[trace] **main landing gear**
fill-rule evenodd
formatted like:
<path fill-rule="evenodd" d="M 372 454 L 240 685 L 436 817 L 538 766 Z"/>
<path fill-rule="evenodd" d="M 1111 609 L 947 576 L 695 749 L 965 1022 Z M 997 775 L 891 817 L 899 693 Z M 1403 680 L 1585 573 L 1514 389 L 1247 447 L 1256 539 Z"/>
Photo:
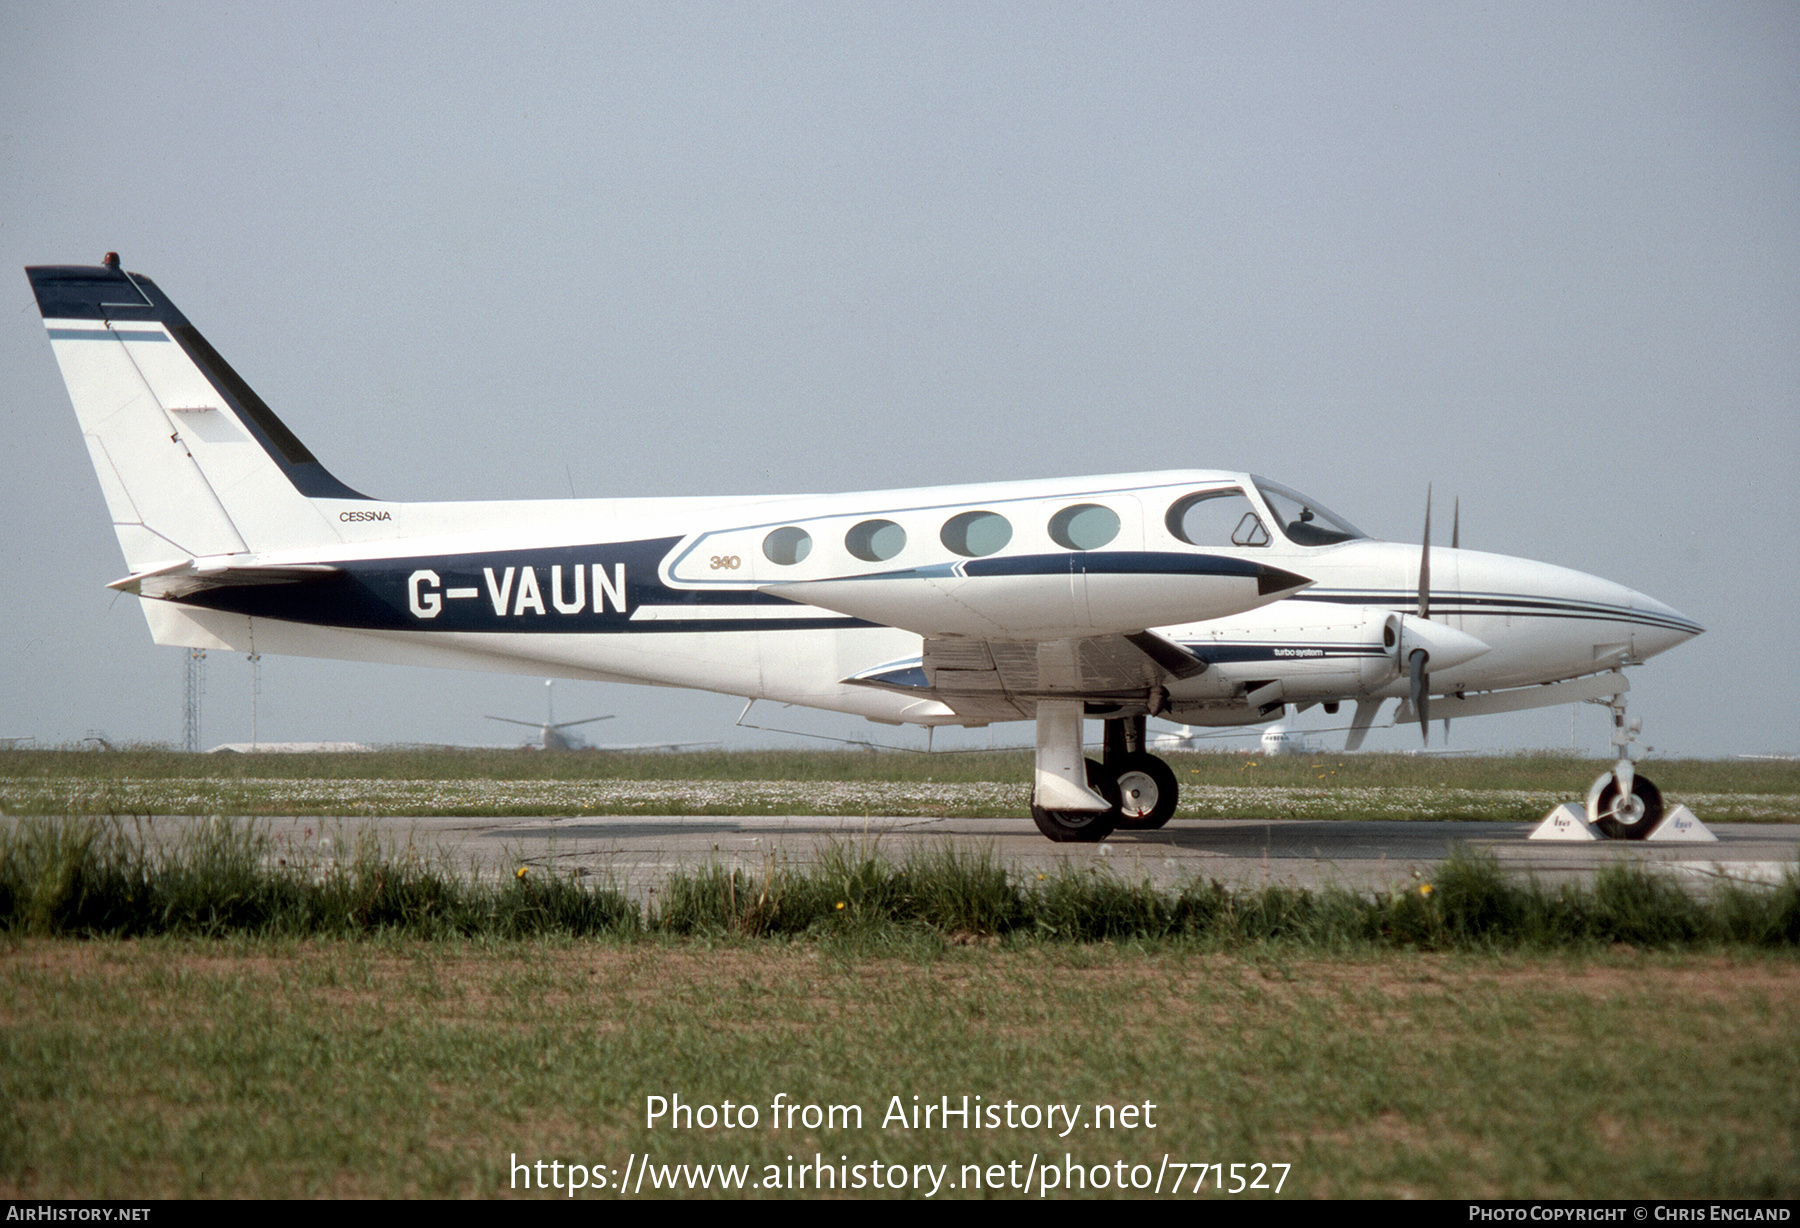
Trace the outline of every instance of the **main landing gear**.
<path fill-rule="evenodd" d="M 1145 751 L 1145 716 L 1106 719 L 1103 761 L 1082 759 L 1081 742 L 1082 705 L 1078 702 L 1048 701 L 1039 704 L 1037 760 L 1031 811 L 1038 828 L 1047 838 L 1059 842 L 1098 842 L 1117 829 L 1140 831 L 1161 828 L 1175 813 L 1179 790 L 1175 775 L 1165 762 Z"/>
<path fill-rule="evenodd" d="M 1626 719 L 1626 699 L 1620 693 L 1607 702 L 1612 712 L 1613 728 L 1611 740 L 1620 757 L 1613 768 L 1596 779 L 1587 795 L 1586 812 L 1589 819 L 1605 836 L 1615 839 L 1644 839 L 1663 821 L 1665 810 L 1660 790 L 1648 779 L 1636 773 L 1634 760 L 1636 737 L 1641 731 L 1641 718 Z"/>
<path fill-rule="evenodd" d="M 1031 808 L 1032 816 L 1041 833 L 1054 842 L 1080 842 L 1093 843 L 1105 839 L 1119 824 L 1118 797 L 1101 764 L 1087 759 L 1084 763 L 1087 786 L 1106 803 L 1106 808 L 1095 810 L 1048 809 L 1033 801 Z"/>
<path fill-rule="evenodd" d="M 1104 761 L 1099 767 L 1102 774 L 1110 779 L 1118 796 L 1119 828 L 1130 830 L 1151 830 L 1163 827 L 1175 813 L 1179 790 L 1175 775 L 1165 762 L 1145 751 L 1146 717 L 1136 717 L 1105 720 Z"/>

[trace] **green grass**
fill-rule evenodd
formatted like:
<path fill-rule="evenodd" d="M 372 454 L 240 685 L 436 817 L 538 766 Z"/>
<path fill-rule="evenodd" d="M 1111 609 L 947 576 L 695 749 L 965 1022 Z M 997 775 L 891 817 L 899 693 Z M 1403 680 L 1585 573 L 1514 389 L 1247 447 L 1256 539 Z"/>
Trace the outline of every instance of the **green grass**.
<path fill-rule="evenodd" d="M 1602 869 L 1592 884 L 1551 888 L 1506 877 L 1492 857 L 1455 856 L 1418 888 L 1382 895 L 1275 887 L 1238 891 L 1198 880 L 1166 892 L 1097 867 L 1021 875 L 1000 864 L 993 853 L 946 844 L 896 863 L 874 846 L 841 842 L 807 868 L 776 861 L 755 873 L 713 864 L 673 871 L 646 912 L 613 885 L 526 871 L 497 884 L 413 849 L 385 849 L 367 837 L 350 849 L 299 856 L 251 822 L 214 819 L 187 829 L 178 844 L 153 852 L 125 821 L 92 819 L 26 819 L 0 827 L 0 931 L 20 934 L 106 936 L 239 934 L 291 938 L 392 935 L 512 940 L 540 935 L 628 937 L 643 932 L 677 936 L 817 938 L 867 949 L 917 938 L 1073 942 L 1134 940 L 1233 949 L 1247 943 L 1279 942 L 1316 952 L 1371 946 L 1438 950 L 1551 949 L 1624 943 L 1653 948 L 1800 945 L 1800 867 L 1772 888 L 1725 885 L 1704 896 L 1691 895 L 1640 863 Z"/>
<path fill-rule="evenodd" d="M 943 1165 L 1048 1164 L 1287 1163 L 1286 1197 L 1792 1198 L 1800 1194 L 1800 1010 L 1792 955 L 1672 956 L 1610 950 L 1582 958 L 1369 953 L 1325 958 L 1260 946 L 1235 955 L 1097 945 L 916 949 L 894 957 L 845 957 L 813 943 L 167 940 L 82 943 L 31 938 L 0 949 L 0 1192 L 9 1197 L 486 1196 L 512 1194 L 512 1156 L 623 1168 L 632 1154 L 662 1163 L 745 1164 L 756 1178 L 788 1159 Z M 1125 1105 L 1156 1106 L 1136 1129 L 915 1131 L 881 1124 L 890 1106 L 965 1096 L 1005 1104 Z M 757 1129 L 647 1127 L 646 1097 L 679 1095 L 688 1104 L 759 1105 Z M 772 1127 L 776 1096 L 801 1104 L 861 1106 L 862 1125 Z"/>
<path fill-rule="evenodd" d="M 0 751 L 0 812 L 18 815 L 100 814 L 367 815 L 793 814 L 1024 817 L 1031 761 L 1026 751 L 938 754 L 784 751 L 666 754 L 591 752 L 548 754 L 515 751 L 395 750 L 364 754 L 191 756 L 149 747 L 115 752 Z M 1536 820 L 1558 802 L 1582 795 L 1602 764 L 1565 755 L 1434 758 L 1398 755 L 1321 756 L 1171 755 L 1169 760 L 1184 788 L 1179 817 Z M 1671 802 L 1684 802 L 1709 821 L 1800 822 L 1800 762 L 1672 761 L 1644 764 Z"/>
<path fill-rule="evenodd" d="M 592 780 L 770 780 L 998 782 L 1027 783 L 1030 777 L 1030 750 L 923 753 L 801 749 L 667 753 L 587 751 L 548 754 L 518 749 L 392 748 L 360 753 L 190 755 L 155 745 L 107 751 L 68 749 L 0 749 L 0 779 L 77 778 L 93 780 L 178 779 Z M 1347 785 L 1437 786 L 1457 788 L 1567 788 L 1568 778 L 1589 779 L 1605 766 L 1600 760 L 1560 753 L 1535 752 L 1509 755 L 1439 757 L 1372 753 L 1352 755 L 1169 754 L 1169 762 L 1202 783 L 1232 783 L 1252 774 L 1270 784 L 1305 787 L 1326 778 Z M 1646 766 L 1675 790 L 1800 795 L 1800 761 L 1736 760 L 1648 760 Z"/>
<path fill-rule="evenodd" d="M 1227 888 L 1199 881 L 1166 893 L 1096 871 L 1017 875 L 985 853 L 945 845 L 897 863 L 856 844 L 837 845 L 815 867 L 679 871 L 646 911 L 603 883 L 526 875 L 495 884 L 411 850 L 366 845 L 294 865 L 249 822 L 212 821 L 160 855 L 145 854 L 129 821 L 14 820 L 0 832 L 0 1197 L 483 1196 L 514 1194 L 512 1157 L 623 1169 L 626 1163 L 746 1165 L 753 1181 L 818 1155 L 847 1164 L 966 1166 L 1104 1165 L 1291 1164 L 1282 1196 L 1683 1198 L 1800 1197 L 1800 879 L 1693 898 L 1639 868 L 1614 867 L 1585 889 L 1510 882 L 1490 860 L 1457 858 L 1421 887 L 1386 895 Z M 987 1104 L 1154 1105 L 1150 1126 L 916 1131 L 882 1124 L 889 1108 L 969 1095 Z M 759 1105 L 757 1129 L 649 1127 L 645 1098 L 679 1096 L 689 1104 Z M 861 1107 L 862 1124 L 771 1126 L 774 1101 Z"/>
<path fill-rule="evenodd" d="M 118 821 L 73 819 L 16 821 L 0 832 L 0 929 L 31 934 L 140 936 L 145 934 L 303 936 L 398 934 L 429 938 L 473 935 L 505 940 L 551 932 L 571 936 L 631 932 L 638 924 L 638 911 L 617 891 L 589 888 L 577 880 L 524 876 L 502 886 L 483 884 L 466 872 L 418 851 L 385 849 L 366 838 L 341 857 L 291 863 L 255 824 L 217 818 L 186 833 L 180 843 L 161 853 L 148 852 L 129 826 Z"/>

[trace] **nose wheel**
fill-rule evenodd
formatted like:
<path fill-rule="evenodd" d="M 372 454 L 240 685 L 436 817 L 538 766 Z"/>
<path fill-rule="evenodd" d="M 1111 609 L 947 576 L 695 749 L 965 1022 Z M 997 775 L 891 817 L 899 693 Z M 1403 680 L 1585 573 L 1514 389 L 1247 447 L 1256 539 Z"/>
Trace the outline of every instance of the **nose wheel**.
<path fill-rule="evenodd" d="M 1661 792 L 1648 778 L 1633 774 L 1629 784 L 1622 786 L 1615 770 L 1600 777 L 1590 792 L 1588 810 L 1590 820 L 1606 836 L 1613 839 L 1643 839 L 1662 822 L 1665 811 Z"/>
<path fill-rule="evenodd" d="M 1587 796 L 1587 813 L 1589 820 L 1605 836 L 1612 839 L 1644 839 L 1664 820 L 1665 808 L 1660 789 L 1646 777 L 1637 774 L 1634 759 L 1637 736 L 1641 731 L 1641 719 L 1627 719 L 1625 696 L 1621 693 L 1608 701 L 1613 725 L 1611 740 L 1620 757 L 1614 767 L 1596 779 Z"/>

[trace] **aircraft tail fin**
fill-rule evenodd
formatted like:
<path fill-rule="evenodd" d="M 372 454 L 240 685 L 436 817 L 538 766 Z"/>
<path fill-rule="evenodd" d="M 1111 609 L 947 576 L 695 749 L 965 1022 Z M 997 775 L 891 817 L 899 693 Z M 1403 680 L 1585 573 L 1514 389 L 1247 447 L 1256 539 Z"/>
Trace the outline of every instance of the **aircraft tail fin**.
<path fill-rule="evenodd" d="M 313 546 L 339 541 L 335 509 L 320 501 L 367 499 L 335 479 L 149 279 L 123 270 L 110 252 L 103 267 L 43 266 L 26 269 L 93 461 L 126 561 L 133 574 L 173 566 L 192 559 Z"/>

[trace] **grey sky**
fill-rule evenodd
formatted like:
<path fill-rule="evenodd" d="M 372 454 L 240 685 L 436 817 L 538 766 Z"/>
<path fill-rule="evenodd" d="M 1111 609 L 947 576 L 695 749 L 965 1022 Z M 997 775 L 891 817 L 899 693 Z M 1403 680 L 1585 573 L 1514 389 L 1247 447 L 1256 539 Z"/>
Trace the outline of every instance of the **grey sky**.
<path fill-rule="evenodd" d="M 1462 504 L 1465 545 L 1561 563 L 1639 588 L 1706 624 L 1709 634 L 1634 673 L 1634 704 L 1653 746 L 1688 755 L 1797 748 L 1795 524 L 1800 522 L 1800 8 L 1790 4 L 1417 6 L 1273 5 L 653 5 L 548 6 L 9 5 L 0 10 L 0 238 L 9 264 L 94 262 L 109 248 L 152 276 L 340 479 L 387 499 L 747 493 L 865 488 L 1189 466 L 1252 469 L 1315 495 L 1376 535 L 1417 541 L 1427 481 Z M 182 652 L 154 647 L 134 602 L 103 590 L 123 566 L 24 275 L 15 272 L 4 347 L 6 585 L 0 634 L 0 736 L 178 740 Z M 529 716 L 542 708 L 542 680 L 270 658 L 261 721 L 264 738 L 506 742 L 482 712 Z M 564 682 L 559 714 L 621 713 L 595 739 L 721 738 L 739 704 L 715 697 Z M 1465 723 L 1462 746 L 1567 745 L 1571 716 L 1562 709 Z M 213 655 L 205 740 L 248 737 L 248 667 Z M 764 721 L 853 736 L 906 737 L 858 721 L 759 711 Z M 1601 716 L 1579 713 L 1582 745 L 1598 750 Z"/>

